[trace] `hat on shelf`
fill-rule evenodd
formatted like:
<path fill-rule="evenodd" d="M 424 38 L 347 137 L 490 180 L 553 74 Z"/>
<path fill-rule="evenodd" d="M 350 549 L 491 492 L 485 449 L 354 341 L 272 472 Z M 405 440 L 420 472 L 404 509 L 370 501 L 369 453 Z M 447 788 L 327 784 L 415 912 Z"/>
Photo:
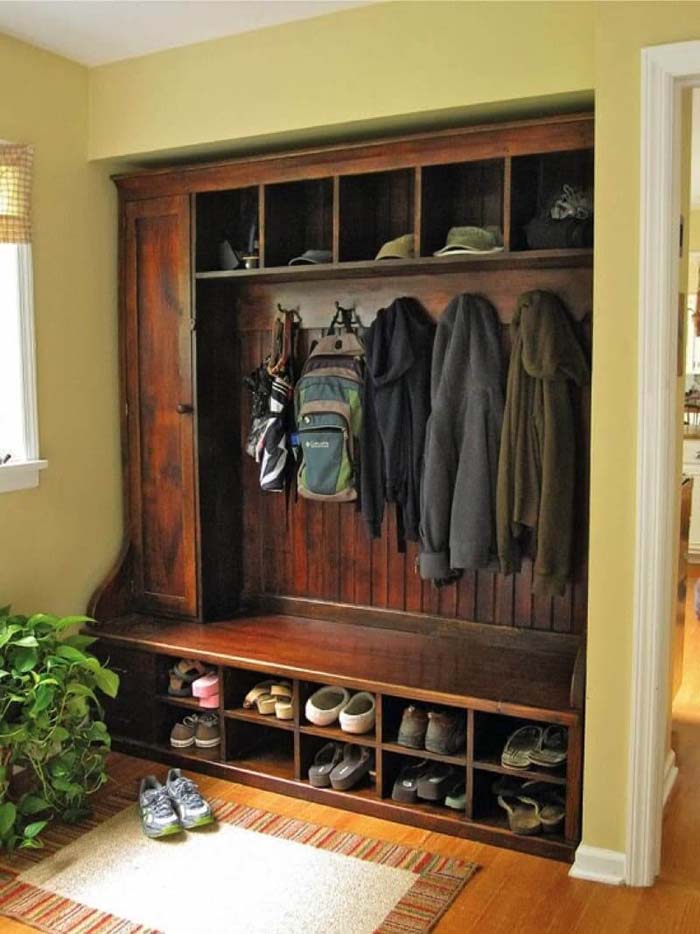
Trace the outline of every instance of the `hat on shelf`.
<path fill-rule="evenodd" d="M 290 260 L 288 265 L 324 264 L 332 262 L 332 252 L 328 250 L 314 249 L 307 249 L 303 254 Z"/>
<path fill-rule="evenodd" d="M 415 239 L 414 234 L 405 234 L 384 244 L 375 257 L 376 260 L 395 259 L 415 259 Z"/>
<path fill-rule="evenodd" d="M 448 233 L 446 245 L 439 250 L 435 251 L 434 256 L 447 255 L 453 253 L 476 253 L 501 251 L 504 249 L 502 236 L 500 228 L 493 226 L 489 226 L 484 228 L 475 226 L 451 227 Z"/>

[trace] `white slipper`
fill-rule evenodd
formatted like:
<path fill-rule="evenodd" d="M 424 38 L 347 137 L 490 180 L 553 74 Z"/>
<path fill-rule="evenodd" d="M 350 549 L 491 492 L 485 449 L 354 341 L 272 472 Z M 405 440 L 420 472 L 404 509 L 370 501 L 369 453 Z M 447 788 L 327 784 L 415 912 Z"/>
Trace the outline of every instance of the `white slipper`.
<path fill-rule="evenodd" d="M 350 694 L 345 688 L 334 686 L 324 686 L 317 690 L 307 701 L 305 710 L 307 719 L 312 723 L 318 726 L 328 726 L 336 721 L 341 711 L 350 699 Z"/>
<path fill-rule="evenodd" d="M 374 695 L 368 692 L 359 692 L 352 697 L 339 714 L 340 725 L 342 730 L 349 733 L 360 734 L 366 733 L 372 730 L 375 724 L 376 708 Z"/>

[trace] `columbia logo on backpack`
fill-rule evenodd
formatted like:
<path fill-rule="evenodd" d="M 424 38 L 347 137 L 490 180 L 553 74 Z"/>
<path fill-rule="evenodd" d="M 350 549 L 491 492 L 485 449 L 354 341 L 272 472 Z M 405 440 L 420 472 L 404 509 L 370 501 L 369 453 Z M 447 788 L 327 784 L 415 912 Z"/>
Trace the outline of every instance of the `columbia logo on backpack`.
<path fill-rule="evenodd" d="M 295 409 L 302 460 L 297 479 L 298 493 L 308 499 L 339 502 L 357 500 L 359 483 L 359 437 L 361 432 L 363 393 L 363 347 L 354 332 L 331 334 L 321 339 L 312 351 L 305 364 L 295 389 Z"/>

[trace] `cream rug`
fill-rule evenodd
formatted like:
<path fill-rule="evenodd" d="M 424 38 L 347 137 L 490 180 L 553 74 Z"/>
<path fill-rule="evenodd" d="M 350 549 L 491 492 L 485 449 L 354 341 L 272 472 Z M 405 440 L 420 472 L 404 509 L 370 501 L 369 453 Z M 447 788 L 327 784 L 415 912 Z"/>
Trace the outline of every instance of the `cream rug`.
<path fill-rule="evenodd" d="M 45 858 L 21 871 L 0 887 L 0 912 L 48 932 L 116 934 L 156 931 L 168 934 L 322 934 L 417 934 L 429 931 L 475 871 L 472 864 L 283 817 L 261 810 L 216 800 L 217 826 L 160 841 L 149 840 L 142 835 L 136 805 L 123 807 L 61 847 L 50 846 Z"/>

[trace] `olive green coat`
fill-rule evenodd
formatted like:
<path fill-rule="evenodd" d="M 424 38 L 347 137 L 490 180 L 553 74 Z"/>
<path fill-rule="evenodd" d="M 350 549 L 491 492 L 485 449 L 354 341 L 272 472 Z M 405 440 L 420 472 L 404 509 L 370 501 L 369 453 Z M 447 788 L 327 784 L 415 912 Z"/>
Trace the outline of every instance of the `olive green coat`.
<path fill-rule="evenodd" d="M 512 347 L 498 469 L 497 504 L 497 538 L 501 570 L 506 574 L 519 570 L 522 552 L 528 544 L 534 558 L 534 592 L 546 595 L 560 595 L 571 575 L 577 449 L 579 444 L 572 393 L 573 385 L 583 386 L 589 380 L 589 368 L 564 305 L 554 294 L 543 291 L 533 291 L 520 295 L 512 324 Z"/>

